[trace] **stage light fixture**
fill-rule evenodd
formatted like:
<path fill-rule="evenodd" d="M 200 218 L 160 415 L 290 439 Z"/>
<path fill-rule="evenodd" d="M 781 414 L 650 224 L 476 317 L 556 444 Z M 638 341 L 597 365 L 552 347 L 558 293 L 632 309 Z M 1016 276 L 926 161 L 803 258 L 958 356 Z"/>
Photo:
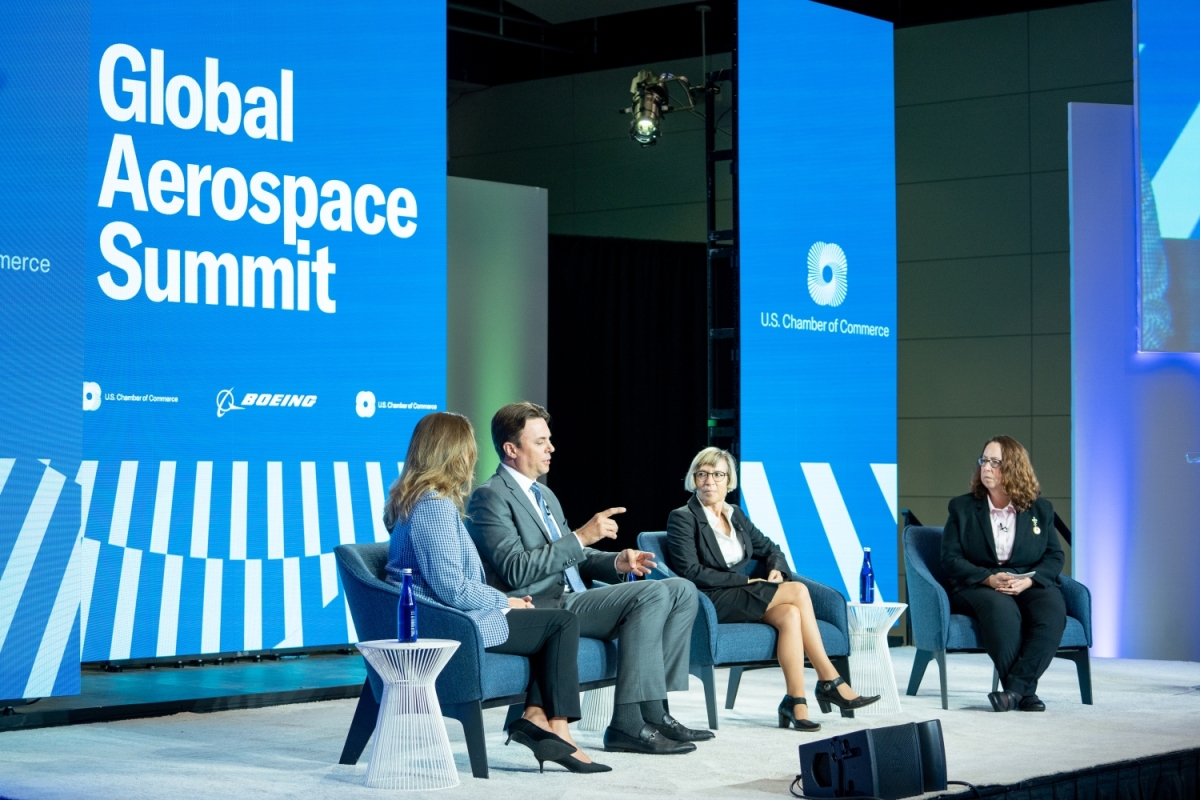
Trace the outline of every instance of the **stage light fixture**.
<path fill-rule="evenodd" d="M 633 114 L 630 130 L 630 137 L 643 147 L 655 145 L 662 132 L 662 119 L 665 114 L 680 110 L 692 110 L 695 106 L 691 88 L 686 77 L 665 73 L 657 75 L 647 69 L 637 73 L 631 84 L 632 104 L 618 112 L 622 114 Z M 678 83 L 683 89 L 688 105 L 670 105 L 669 84 L 673 82 Z"/>

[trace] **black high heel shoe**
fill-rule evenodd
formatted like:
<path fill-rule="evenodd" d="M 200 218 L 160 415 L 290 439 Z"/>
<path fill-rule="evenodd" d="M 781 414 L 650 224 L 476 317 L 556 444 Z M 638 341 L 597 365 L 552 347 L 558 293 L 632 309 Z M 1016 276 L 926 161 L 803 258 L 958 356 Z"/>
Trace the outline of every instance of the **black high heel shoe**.
<path fill-rule="evenodd" d="M 821 725 L 805 718 L 796 718 L 794 710 L 795 705 L 807 705 L 806 699 L 802 697 L 793 697 L 786 694 L 778 707 L 779 727 L 786 728 L 792 725 L 797 730 L 808 732 L 816 732 L 821 729 Z"/>
<path fill-rule="evenodd" d="M 509 735 L 504 744 L 516 741 L 532 750 L 539 765 L 539 770 L 544 772 L 544 762 L 549 761 L 556 762 L 574 752 L 576 748 L 552 732 L 543 729 L 521 717 L 508 727 Z"/>
<path fill-rule="evenodd" d="M 564 757 L 550 760 L 562 766 L 573 773 L 598 773 L 611 771 L 612 767 L 596 762 L 585 762 L 579 759 L 575 758 L 573 754 L 569 754 Z"/>
<path fill-rule="evenodd" d="M 843 698 L 837 690 L 838 686 L 847 682 L 840 676 L 832 680 L 822 680 L 818 682 L 816 694 L 822 713 L 830 713 L 833 705 L 838 706 L 843 712 L 858 709 L 872 704 L 881 699 L 879 695 L 866 697 L 860 696 L 850 700 Z"/>

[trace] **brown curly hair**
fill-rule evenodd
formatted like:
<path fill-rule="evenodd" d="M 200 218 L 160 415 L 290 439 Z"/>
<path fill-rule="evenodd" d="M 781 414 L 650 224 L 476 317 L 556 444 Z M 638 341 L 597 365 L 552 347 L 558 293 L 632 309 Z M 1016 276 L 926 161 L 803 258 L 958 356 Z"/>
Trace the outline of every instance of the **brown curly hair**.
<path fill-rule="evenodd" d="M 985 444 L 983 449 L 993 442 L 1001 446 L 1002 456 L 1001 479 L 1004 490 L 1009 496 L 1014 507 L 1019 513 L 1027 510 L 1041 494 L 1040 485 L 1033 469 L 1026 449 L 1012 437 L 1001 435 L 992 438 Z M 977 464 L 970 483 L 970 494 L 981 500 L 987 496 L 989 490 L 980 482 L 981 466 Z"/>

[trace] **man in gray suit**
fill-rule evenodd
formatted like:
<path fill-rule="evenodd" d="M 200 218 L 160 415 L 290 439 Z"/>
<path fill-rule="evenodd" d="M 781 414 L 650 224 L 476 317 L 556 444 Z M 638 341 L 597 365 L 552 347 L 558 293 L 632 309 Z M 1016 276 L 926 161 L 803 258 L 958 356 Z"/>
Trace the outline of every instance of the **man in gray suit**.
<path fill-rule="evenodd" d="M 615 713 L 604 735 L 605 750 L 662 754 L 694 751 L 694 741 L 714 738 L 711 731 L 687 728 L 665 712 L 666 691 L 687 691 L 691 631 L 698 605 L 695 585 L 683 579 L 625 582 L 627 573 L 643 576 L 655 566 L 651 554 L 627 548 L 616 555 L 589 547 L 595 542 L 616 537 L 617 523 L 611 518 L 625 509 L 615 507 L 599 513 L 577 530 L 571 531 L 556 496 L 536 479 L 549 471 L 552 447 L 548 413 L 541 407 L 524 401 L 502 407 L 491 420 L 492 441 L 502 461 L 494 476 L 473 491 L 467 509 L 466 526 L 481 555 L 490 584 L 514 597 L 530 596 L 535 607 L 571 609 L 579 618 L 581 636 L 619 640 Z M 613 585 L 589 589 L 592 579 Z"/>

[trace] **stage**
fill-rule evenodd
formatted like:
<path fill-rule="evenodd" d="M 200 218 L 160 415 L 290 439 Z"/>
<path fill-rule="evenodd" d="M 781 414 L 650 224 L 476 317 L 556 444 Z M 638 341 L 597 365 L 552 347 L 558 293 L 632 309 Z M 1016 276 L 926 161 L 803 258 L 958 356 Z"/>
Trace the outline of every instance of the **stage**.
<path fill-rule="evenodd" d="M 90 797 L 245 796 L 379 797 L 385 793 L 362 787 L 369 748 L 359 766 L 339 766 L 337 760 L 354 708 L 353 700 L 333 700 L 32 730 L 0 732 L 0 796 L 21 800 L 83 794 Z M 1040 694 L 1049 706 L 1045 714 L 993 714 L 986 701 L 992 668 L 984 655 L 950 655 L 950 710 L 941 710 L 932 667 L 917 698 L 902 697 L 903 714 L 843 721 L 839 716 L 814 714 L 825 726 L 815 739 L 868 726 L 940 718 L 944 727 L 949 777 L 981 786 L 1010 785 L 1032 778 L 1200 747 L 1200 663 L 1093 659 L 1095 706 L 1081 705 L 1073 665 L 1057 659 L 1044 678 Z M 745 673 L 735 710 L 723 711 L 716 740 L 685 756 L 661 757 L 601 753 L 599 732 L 577 732 L 578 741 L 596 758 L 615 767 L 612 773 L 578 777 L 553 766 L 540 775 L 529 751 L 516 745 L 503 747 L 502 708 L 486 712 L 491 780 L 471 779 L 461 728 L 451 720 L 447 724 L 459 769 L 461 786 L 436 793 L 441 797 L 479 797 L 484 791 L 491 800 L 571 797 L 575 799 L 652 794 L 657 797 L 726 797 L 785 796 L 798 767 L 796 746 L 815 737 L 775 727 L 774 708 L 783 692 L 778 669 Z M 703 694 L 694 679 L 691 692 L 671 695 L 672 712 L 690 725 L 704 721 Z M 332 671 L 336 660 L 315 659 L 287 664 L 238 665 L 228 669 L 296 670 L 306 665 Z M 914 650 L 896 647 L 892 652 L 898 684 L 904 687 Z M 725 671 L 718 671 L 718 688 L 723 698 Z M 358 659 L 340 659 L 348 672 Z"/>

